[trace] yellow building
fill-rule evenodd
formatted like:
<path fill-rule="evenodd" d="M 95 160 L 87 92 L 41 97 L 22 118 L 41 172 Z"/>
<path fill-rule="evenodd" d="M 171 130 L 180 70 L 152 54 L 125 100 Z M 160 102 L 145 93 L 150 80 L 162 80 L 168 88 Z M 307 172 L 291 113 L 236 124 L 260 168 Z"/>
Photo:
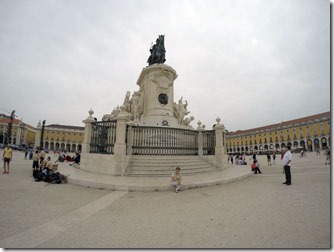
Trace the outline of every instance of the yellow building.
<path fill-rule="evenodd" d="M 25 123 L 21 120 L 15 119 L 15 117 L 12 121 L 11 139 L 5 139 L 8 138 L 8 126 L 11 121 L 10 116 L 7 116 L 3 114 L 0 114 L 0 144 L 3 144 L 8 143 L 13 145 L 22 146 L 33 146 L 35 141 L 36 129 L 30 125 Z"/>
<path fill-rule="evenodd" d="M 331 117 L 330 112 L 322 113 L 297 119 L 279 123 L 257 128 L 246 130 L 239 130 L 235 132 L 232 132 L 227 135 L 227 144 L 226 148 L 228 153 L 246 153 L 274 151 L 281 151 L 285 146 L 290 145 L 292 150 L 304 149 L 308 151 L 322 150 L 323 149 L 330 146 L 330 121 Z"/>
<path fill-rule="evenodd" d="M 57 151 L 76 152 L 82 150 L 82 144 L 84 140 L 84 127 L 64 125 L 54 124 L 46 125 L 44 129 L 43 138 L 43 148 L 47 149 L 51 151 Z M 42 131 L 41 123 L 37 124 L 37 132 L 35 141 L 35 145 L 39 147 L 40 145 L 40 139 Z"/>

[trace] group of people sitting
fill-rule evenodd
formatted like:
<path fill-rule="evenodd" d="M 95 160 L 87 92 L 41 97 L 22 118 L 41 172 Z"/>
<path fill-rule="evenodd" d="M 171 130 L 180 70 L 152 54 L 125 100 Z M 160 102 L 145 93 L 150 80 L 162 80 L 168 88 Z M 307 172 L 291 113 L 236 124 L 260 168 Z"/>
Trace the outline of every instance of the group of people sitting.
<path fill-rule="evenodd" d="M 51 161 L 51 157 L 50 156 L 46 158 L 45 153 L 43 149 L 40 149 L 35 151 L 32 158 L 33 160 L 33 166 L 32 164 L 33 172 L 33 176 L 36 182 L 41 181 L 49 182 L 54 183 L 61 183 L 62 181 L 66 183 L 66 177 L 58 172 L 55 171 L 58 169 L 58 160 L 54 162 Z"/>
<path fill-rule="evenodd" d="M 65 153 L 59 154 L 58 161 L 59 162 L 66 162 L 64 161 L 70 162 L 74 162 L 75 164 L 79 164 L 80 162 L 81 157 L 79 152 L 76 152 L 75 156 L 65 155 Z M 72 165 L 71 163 L 70 165 Z"/>
<path fill-rule="evenodd" d="M 246 158 L 245 154 L 237 154 L 235 158 L 235 164 L 238 165 L 247 165 Z M 232 161 L 231 159 L 231 161 L 233 165 L 233 160 Z M 233 158 L 233 157 L 232 155 L 232 160 Z"/>

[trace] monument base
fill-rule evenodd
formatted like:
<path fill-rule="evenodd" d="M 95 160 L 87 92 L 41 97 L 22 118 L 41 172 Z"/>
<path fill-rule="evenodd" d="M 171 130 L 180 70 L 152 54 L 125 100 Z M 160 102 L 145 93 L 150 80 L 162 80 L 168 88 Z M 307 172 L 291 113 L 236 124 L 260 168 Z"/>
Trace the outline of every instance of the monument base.
<path fill-rule="evenodd" d="M 157 126 L 179 128 L 180 126 L 175 118 L 171 116 L 153 115 L 145 115 L 147 116 L 142 116 L 141 120 L 138 124 L 138 125 L 143 126 Z"/>

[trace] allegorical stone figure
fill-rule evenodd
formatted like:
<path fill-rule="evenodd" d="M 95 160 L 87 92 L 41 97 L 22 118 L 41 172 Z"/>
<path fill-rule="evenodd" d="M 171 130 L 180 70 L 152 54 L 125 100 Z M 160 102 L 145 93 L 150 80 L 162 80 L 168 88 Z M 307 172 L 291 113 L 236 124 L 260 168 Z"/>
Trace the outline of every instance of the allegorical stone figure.
<path fill-rule="evenodd" d="M 156 40 L 156 44 L 155 44 L 150 48 L 150 52 L 151 54 L 146 62 L 150 65 L 155 64 L 155 63 L 162 64 L 166 61 L 165 57 L 165 53 L 166 51 L 164 45 L 164 35 L 159 35 L 158 39 Z"/>
<path fill-rule="evenodd" d="M 124 110 L 127 112 L 130 112 L 131 105 L 130 100 L 130 96 L 131 94 L 129 90 L 128 92 L 127 90 L 126 95 L 124 99 L 124 103 L 123 101 Z"/>
<path fill-rule="evenodd" d="M 188 104 L 186 100 L 184 104 L 182 100 L 183 98 L 182 96 L 181 98 L 178 102 L 177 107 L 177 119 L 179 124 L 181 124 L 183 121 L 184 117 L 190 113 L 190 111 L 187 111 L 187 108 Z"/>
<path fill-rule="evenodd" d="M 137 91 L 136 93 L 135 91 L 132 97 L 132 102 L 131 111 L 133 115 L 133 119 L 136 123 L 137 122 L 140 120 L 140 104 L 139 106 L 140 93 Z"/>

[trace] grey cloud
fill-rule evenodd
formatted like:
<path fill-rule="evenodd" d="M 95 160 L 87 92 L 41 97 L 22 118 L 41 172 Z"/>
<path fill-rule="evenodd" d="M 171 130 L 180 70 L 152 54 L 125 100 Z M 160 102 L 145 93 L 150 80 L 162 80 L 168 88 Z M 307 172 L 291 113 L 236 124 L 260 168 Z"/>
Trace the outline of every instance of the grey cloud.
<path fill-rule="evenodd" d="M 327 1 L 276 0 L 190 1 L 98 1 L 81 0 L 65 1 L 0 1 L 0 54 L 0 86 L 2 95 L 0 107 L 10 110 L 14 109 L 28 122 L 34 125 L 41 119 L 46 119 L 50 123 L 60 123 L 80 125 L 91 107 L 95 110 L 94 116 L 101 118 L 103 114 L 110 113 L 114 106 L 122 103 L 126 90 L 133 92 L 138 89 L 136 82 L 142 68 L 146 66 L 149 48 L 159 34 L 166 34 L 167 64 L 173 67 L 179 75 L 175 82 L 175 100 L 182 96 L 189 101 L 189 109 L 196 118 L 211 127 L 217 116 L 221 117 L 229 130 L 246 129 L 280 121 L 283 113 L 285 120 L 330 110 L 329 55 L 329 6 Z"/>

